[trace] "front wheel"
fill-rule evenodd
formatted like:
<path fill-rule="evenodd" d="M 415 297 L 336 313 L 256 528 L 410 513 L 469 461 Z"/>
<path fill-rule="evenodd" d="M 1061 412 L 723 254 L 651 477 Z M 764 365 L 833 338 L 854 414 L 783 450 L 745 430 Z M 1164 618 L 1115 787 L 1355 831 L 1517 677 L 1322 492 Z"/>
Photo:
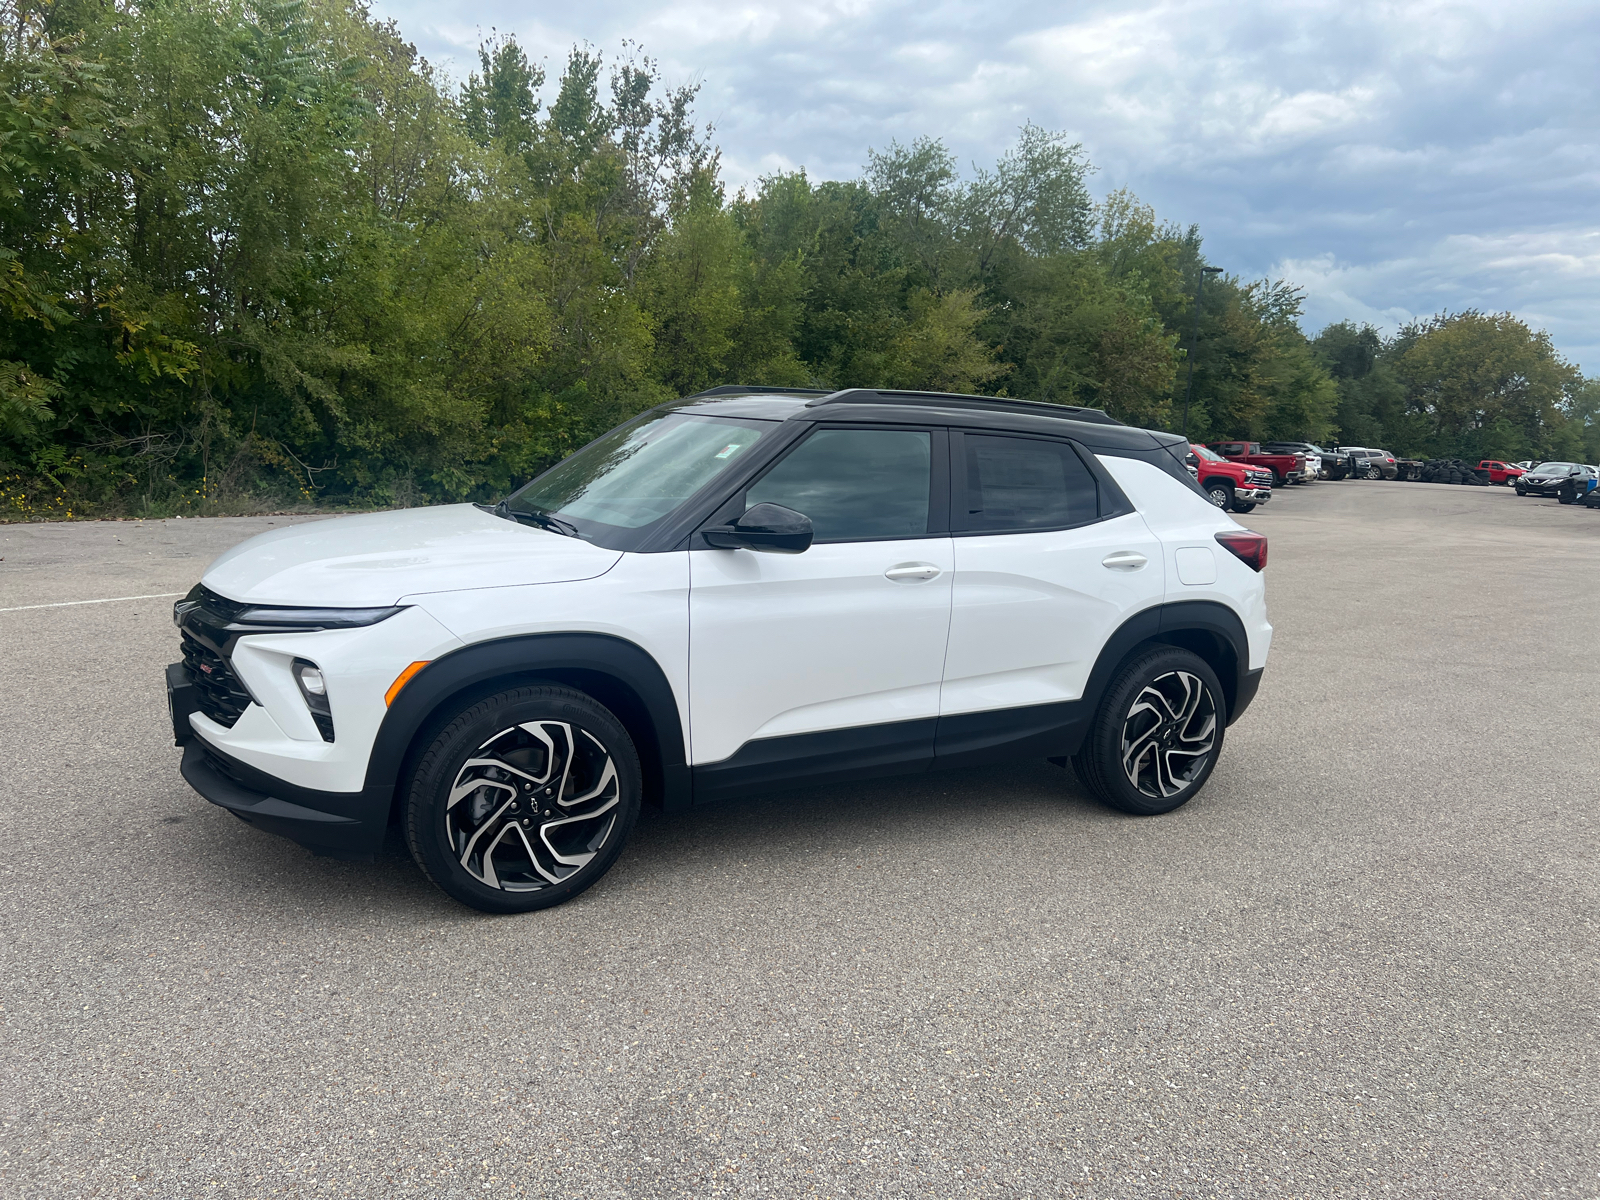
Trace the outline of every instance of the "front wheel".
<path fill-rule="evenodd" d="M 1570 486 L 1563 486 L 1558 492 L 1558 503 L 1565 505 L 1569 505 L 1577 502 L 1577 494 L 1575 489 Z"/>
<path fill-rule="evenodd" d="M 1515 491 L 1518 496 L 1527 496 L 1527 489 L 1521 484 L 1519 483 L 1514 485 Z"/>
<path fill-rule="evenodd" d="M 581 893 L 604 875 L 619 855 L 638 817 L 642 787 L 640 761 L 630 736 L 611 712 L 584 693 L 558 686 L 531 686 L 504 691 L 464 709 L 440 732 L 422 756 L 412 776 L 405 809 L 405 831 L 414 858 L 429 879 L 454 899 L 488 913 L 525 912 L 557 905 Z"/>
<path fill-rule="evenodd" d="M 1226 710 L 1221 685 L 1211 667 L 1190 651 L 1162 645 L 1137 656 L 1120 671 L 1103 698 L 1084 743 L 1073 759 L 1075 770 L 1088 789 L 1109 806 L 1137 815 L 1157 815 L 1175 810 L 1200 791 L 1213 769 L 1223 745 Z"/>
<path fill-rule="evenodd" d="M 1206 491 L 1209 501 L 1220 510 L 1227 511 L 1232 495 L 1232 489 L 1221 483 L 1214 483 L 1207 486 Z"/>

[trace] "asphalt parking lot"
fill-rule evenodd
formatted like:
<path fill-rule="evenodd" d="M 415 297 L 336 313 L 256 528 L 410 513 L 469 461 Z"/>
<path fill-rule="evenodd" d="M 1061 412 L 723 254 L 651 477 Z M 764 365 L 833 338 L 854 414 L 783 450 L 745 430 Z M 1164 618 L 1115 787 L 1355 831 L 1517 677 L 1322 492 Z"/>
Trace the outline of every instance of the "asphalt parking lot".
<path fill-rule="evenodd" d="M 1278 633 L 1262 689 L 1202 797 L 1169 817 L 1131 820 L 1085 800 L 1069 773 L 1044 763 L 767 796 L 670 820 L 647 814 L 617 869 L 571 905 L 531 916 L 490 918 L 458 907 L 428 885 L 395 840 L 373 864 L 328 862 L 250 828 L 187 789 L 166 726 L 161 668 L 176 655 L 169 606 L 217 552 L 284 517 L 0 527 L 0 881 L 0 1120 L 0 1195 L 9 1196 L 772 1196 L 1063 1197 L 1594 1196 L 1600 1189 L 1600 1009 L 1596 844 L 1600 775 L 1600 513 L 1482 488 L 1346 481 L 1287 490 L 1245 522 L 1270 535 L 1269 604 Z M 105 604 L 25 607 L 120 596 L 158 596 Z"/>

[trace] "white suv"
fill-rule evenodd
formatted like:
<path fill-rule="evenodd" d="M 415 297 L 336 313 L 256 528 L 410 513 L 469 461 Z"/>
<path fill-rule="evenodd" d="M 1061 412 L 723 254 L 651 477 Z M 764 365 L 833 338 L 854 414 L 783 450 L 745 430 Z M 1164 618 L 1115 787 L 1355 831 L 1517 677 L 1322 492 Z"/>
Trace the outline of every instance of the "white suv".
<path fill-rule="evenodd" d="M 524 911 L 562 902 L 594 883 L 616 859 L 645 800 L 673 811 L 740 793 L 1033 756 L 1068 762 L 1103 801 L 1132 814 L 1167 813 L 1198 793 L 1221 755 L 1224 729 L 1254 698 L 1270 644 L 1262 577 L 1267 541 L 1216 510 L 1187 474 L 1182 437 L 1125 427 L 1097 411 L 989 398 L 857 390 L 830 393 L 726 386 L 654 409 L 603 436 L 492 508 L 467 504 L 346 517 L 264 533 L 221 556 L 175 610 L 184 656 L 166 672 L 183 777 L 207 799 L 321 854 L 370 858 L 395 819 L 422 869 L 449 895 L 485 911 Z"/>

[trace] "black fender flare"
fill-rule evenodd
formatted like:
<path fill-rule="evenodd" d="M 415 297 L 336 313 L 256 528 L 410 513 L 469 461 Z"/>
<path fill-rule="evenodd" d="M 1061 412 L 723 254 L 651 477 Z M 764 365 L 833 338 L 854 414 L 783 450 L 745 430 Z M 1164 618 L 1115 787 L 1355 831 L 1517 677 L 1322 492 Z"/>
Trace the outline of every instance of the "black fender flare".
<path fill-rule="evenodd" d="M 1092 708 L 1097 708 L 1116 671 L 1138 647 L 1154 641 L 1191 649 L 1214 666 L 1224 689 L 1229 725 L 1241 715 L 1254 696 L 1261 673 L 1249 671 L 1249 643 L 1241 618 L 1226 605 L 1213 601 L 1196 600 L 1167 602 L 1139 611 L 1123 623 L 1105 643 L 1089 675 L 1082 699 Z"/>
<path fill-rule="evenodd" d="M 692 795 L 685 739 L 675 695 L 663 669 L 648 652 L 628 640 L 605 634 L 564 632 L 521 635 L 475 643 L 436 659 L 410 679 L 390 705 L 373 742 L 363 790 L 370 797 L 388 796 L 391 808 L 409 761 L 460 708 L 508 687 L 536 680 L 561 683 L 582 690 L 611 710 L 627 728 L 639 752 L 644 775 L 645 798 L 673 811 L 688 807 Z"/>

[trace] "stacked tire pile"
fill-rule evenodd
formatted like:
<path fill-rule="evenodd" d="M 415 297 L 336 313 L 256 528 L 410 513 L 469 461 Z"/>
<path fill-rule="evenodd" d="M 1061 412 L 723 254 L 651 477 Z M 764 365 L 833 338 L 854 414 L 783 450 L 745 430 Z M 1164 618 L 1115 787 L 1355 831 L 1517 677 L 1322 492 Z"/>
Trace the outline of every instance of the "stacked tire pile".
<path fill-rule="evenodd" d="M 1477 473 L 1473 465 L 1461 459 L 1433 459 L 1423 463 L 1420 474 L 1421 481 L 1431 483 L 1477 485 L 1482 486 L 1486 482 Z"/>

